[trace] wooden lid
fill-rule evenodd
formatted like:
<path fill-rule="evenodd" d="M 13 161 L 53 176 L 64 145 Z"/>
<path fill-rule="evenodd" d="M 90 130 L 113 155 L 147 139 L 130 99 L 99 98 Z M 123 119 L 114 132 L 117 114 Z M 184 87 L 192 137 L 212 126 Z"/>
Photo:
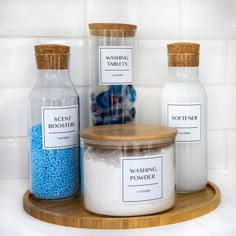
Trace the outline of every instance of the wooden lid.
<path fill-rule="evenodd" d="M 68 67 L 69 58 L 70 48 L 69 46 L 53 44 L 46 44 L 42 45 L 36 45 L 35 47 L 36 61 L 38 70 L 39 69 L 67 69 Z"/>
<path fill-rule="evenodd" d="M 199 56 L 200 44 L 187 42 L 179 42 L 181 43 L 176 43 L 168 44 L 167 46 L 169 59 L 168 60 L 168 65 L 172 67 L 191 67 L 198 66 L 199 64 Z"/>
<path fill-rule="evenodd" d="M 132 124 L 125 124 L 123 125 L 110 125 L 91 127 L 81 130 L 80 134 L 82 138 L 94 140 L 107 141 L 141 141 L 156 140 L 160 140 L 169 138 L 173 138 L 177 135 L 177 130 L 174 128 L 163 126 L 156 125 Z"/>
<path fill-rule="evenodd" d="M 111 37 L 109 36 L 120 37 L 131 37 L 135 36 L 136 31 L 137 27 L 138 26 L 130 24 L 112 23 L 91 23 L 90 25 L 89 23 L 90 34 L 96 36 L 104 36 Z"/>

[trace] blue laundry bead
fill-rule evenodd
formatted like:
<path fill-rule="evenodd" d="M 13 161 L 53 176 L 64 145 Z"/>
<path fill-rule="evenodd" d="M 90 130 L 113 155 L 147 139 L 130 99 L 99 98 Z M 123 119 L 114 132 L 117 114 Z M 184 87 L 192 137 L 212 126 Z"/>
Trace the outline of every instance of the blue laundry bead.
<path fill-rule="evenodd" d="M 134 119 L 136 115 L 136 111 L 134 107 L 129 111 L 130 117 L 131 115 L 132 121 Z"/>
<path fill-rule="evenodd" d="M 136 100 L 136 92 L 133 86 L 132 85 L 128 85 L 126 88 L 126 95 L 130 101 L 134 103 Z"/>
<path fill-rule="evenodd" d="M 102 108 L 106 109 L 110 107 L 110 101 L 109 103 L 110 99 L 109 94 L 108 92 L 101 92 L 101 93 L 97 95 L 96 100 L 97 105 L 98 105 Z"/>
<path fill-rule="evenodd" d="M 98 104 L 94 103 L 92 103 L 91 106 L 91 111 L 92 111 L 94 115 L 98 115 L 103 112 L 103 110 Z"/>
<path fill-rule="evenodd" d="M 42 125 L 40 124 L 32 127 L 30 134 L 30 154 L 31 176 L 31 191 L 34 196 L 41 199 L 60 199 L 72 197 L 76 195 L 78 191 L 79 183 L 78 179 L 79 177 L 78 151 L 78 147 L 69 148 L 63 149 L 57 149 L 49 150 L 43 149 L 42 142 Z"/>
<path fill-rule="evenodd" d="M 109 90 L 109 94 L 112 95 L 122 95 L 123 86 L 121 85 L 111 85 Z"/>
<path fill-rule="evenodd" d="M 92 102 L 91 109 L 93 117 L 92 118 L 93 125 L 119 124 L 126 123 L 134 120 L 136 111 L 135 112 L 134 103 L 136 100 L 136 91 L 132 85 L 111 85 L 107 91 L 100 92 L 97 96 L 95 100 L 94 98 L 95 94 L 91 94 L 91 98 Z"/>

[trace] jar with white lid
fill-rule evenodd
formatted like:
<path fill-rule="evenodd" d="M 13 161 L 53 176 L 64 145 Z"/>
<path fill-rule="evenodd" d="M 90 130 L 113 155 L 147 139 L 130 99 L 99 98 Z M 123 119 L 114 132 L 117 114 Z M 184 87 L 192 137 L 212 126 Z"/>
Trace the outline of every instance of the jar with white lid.
<path fill-rule="evenodd" d="M 168 79 L 163 88 L 161 96 L 161 114 L 162 124 L 177 128 L 178 129 L 178 133 L 176 137 L 176 188 L 177 192 L 192 192 L 199 191 L 205 188 L 207 183 L 207 97 L 206 92 L 203 86 L 200 82 L 198 74 L 200 45 L 195 43 L 185 42 L 167 44 L 168 52 L 168 59 L 169 73 Z"/>
<path fill-rule="evenodd" d="M 176 129 L 163 126 L 151 125 L 141 125 L 127 124 L 125 125 L 113 125 L 92 127 L 81 130 L 81 136 L 85 142 L 84 163 L 84 206 L 88 211 L 99 214 L 111 216 L 134 216 L 150 214 L 161 212 L 173 207 L 175 200 L 175 143 Z"/>
<path fill-rule="evenodd" d="M 117 124 L 134 123 L 136 115 L 136 109 L 135 105 L 136 101 L 135 76 L 135 58 L 136 44 L 135 35 L 137 27 L 136 25 L 115 23 L 91 23 L 89 26 L 90 37 L 89 38 L 89 66 L 90 88 L 91 112 L 91 122 L 93 126 L 104 125 Z"/>

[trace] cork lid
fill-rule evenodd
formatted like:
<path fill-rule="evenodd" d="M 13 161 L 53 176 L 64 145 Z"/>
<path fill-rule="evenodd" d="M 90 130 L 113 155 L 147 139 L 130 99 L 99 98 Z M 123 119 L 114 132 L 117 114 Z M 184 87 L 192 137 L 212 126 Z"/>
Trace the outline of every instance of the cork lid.
<path fill-rule="evenodd" d="M 112 23 L 91 23 L 90 25 L 89 23 L 90 34 L 96 36 L 103 36 L 108 37 L 112 36 L 117 37 L 131 37 L 135 36 L 136 31 L 138 26 L 130 24 Z"/>
<path fill-rule="evenodd" d="M 179 43 L 175 43 L 169 44 L 167 45 L 168 55 L 168 65 L 172 67 L 191 67 L 198 66 L 199 64 L 199 56 L 200 44 L 188 42 L 181 42 Z"/>
<path fill-rule="evenodd" d="M 178 131 L 174 128 L 163 126 L 156 125 L 132 124 L 125 124 L 123 125 L 107 125 L 101 126 L 91 127 L 81 130 L 80 134 L 82 138 L 94 140 L 109 141 L 138 141 L 159 140 L 166 139 L 175 137 Z"/>
<path fill-rule="evenodd" d="M 69 46 L 53 44 L 44 44 L 42 45 L 36 45 L 35 47 L 35 51 L 37 67 L 39 69 L 68 69 L 69 58 L 70 48 Z"/>

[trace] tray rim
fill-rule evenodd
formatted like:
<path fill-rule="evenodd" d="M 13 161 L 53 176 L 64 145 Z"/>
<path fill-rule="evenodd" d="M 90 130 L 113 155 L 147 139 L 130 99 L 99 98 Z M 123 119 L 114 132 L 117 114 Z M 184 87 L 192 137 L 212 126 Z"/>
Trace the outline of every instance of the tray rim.
<path fill-rule="evenodd" d="M 29 191 L 30 190 L 26 191 L 23 197 L 23 207 L 26 212 L 31 216 L 37 219 L 45 222 L 64 226 L 80 228 L 89 229 L 131 229 L 138 228 L 155 227 L 165 225 L 178 223 L 190 220 L 204 215 L 212 211 L 218 207 L 221 201 L 221 194 L 220 190 L 217 185 L 212 182 L 208 181 L 207 188 L 211 188 L 214 192 L 214 196 L 210 200 L 203 202 L 201 206 L 196 208 L 190 206 L 188 210 L 185 207 L 182 215 L 178 212 L 170 210 L 160 213 L 153 214 L 149 215 L 139 216 L 119 217 L 105 216 L 94 214 L 86 211 L 87 215 L 75 216 L 71 216 L 67 217 L 74 223 L 67 222 L 67 220 L 63 220 L 63 216 L 59 213 L 52 212 L 48 209 L 40 208 L 40 210 L 36 209 L 37 206 L 33 204 L 30 200 L 32 196 Z M 189 193 L 176 194 L 188 197 Z M 57 217 L 62 219 L 58 221 L 52 218 L 52 216 Z M 114 227 L 108 226 L 111 222 L 115 223 Z M 73 199 L 76 200 L 81 201 L 80 197 Z M 117 222 L 119 221 L 123 222 L 122 226 Z M 204 190 L 196 193 L 200 193 L 206 191 Z M 101 220 L 100 224 L 96 223 Z M 94 226 L 89 226 L 93 224 L 94 222 Z M 45 203 L 49 203 L 46 200 Z M 41 203 L 44 201 L 40 201 Z"/>

